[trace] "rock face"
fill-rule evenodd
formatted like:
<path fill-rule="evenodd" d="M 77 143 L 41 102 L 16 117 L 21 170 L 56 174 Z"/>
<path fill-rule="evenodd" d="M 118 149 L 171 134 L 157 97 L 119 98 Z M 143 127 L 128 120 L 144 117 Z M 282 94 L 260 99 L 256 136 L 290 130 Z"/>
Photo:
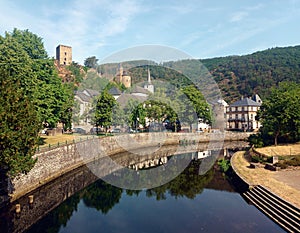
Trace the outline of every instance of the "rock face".
<path fill-rule="evenodd" d="M 66 66 L 62 65 L 59 64 L 58 60 L 55 60 L 54 63 L 55 67 L 58 72 L 59 77 L 61 78 L 64 83 L 69 82 L 74 82 L 75 78 L 71 71 L 66 68 Z"/>

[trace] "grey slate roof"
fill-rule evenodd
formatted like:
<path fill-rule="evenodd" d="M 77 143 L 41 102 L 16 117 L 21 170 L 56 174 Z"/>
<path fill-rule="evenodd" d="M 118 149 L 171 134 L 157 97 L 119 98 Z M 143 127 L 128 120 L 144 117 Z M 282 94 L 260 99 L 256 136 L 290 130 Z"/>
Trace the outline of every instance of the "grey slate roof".
<path fill-rule="evenodd" d="M 244 98 L 242 99 L 237 101 L 230 105 L 230 107 L 234 107 L 247 106 L 261 106 L 261 103 L 258 103 L 254 101 L 249 98 Z"/>
<path fill-rule="evenodd" d="M 92 97 L 98 96 L 100 93 L 98 91 L 90 89 L 85 89 L 86 92 Z"/>
<path fill-rule="evenodd" d="M 135 100 L 136 100 L 140 103 L 141 103 L 147 100 L 147 97 L 142 96 L 138 96 L 130 94 L 127 94 L 123 93 L 117 100 L 117 102 L 122 106 L 120 107 L 125 107 L 130 99 Z"/>
<path fill-rule="evenodd" d="M 83 93 L 84 92 L 77 91 L 75 94 L 75 96 L 84 102 L 90 102 L 91 98 L 91 97 Z"/>
<path fill-rule="evenodd" d="M 117 95 L 121 95 L 121 91 L 115 87 L 113 87 L 109 90 L 109 94 L 113 95 L 113 96 Z"/>
<path fill-rule="evenodd" d="M 131 93 L 139 93 L 148 95 L 151 94 L 150 92 L 142 87 L 138 86 L 136 86 L 131 89 Z"/>

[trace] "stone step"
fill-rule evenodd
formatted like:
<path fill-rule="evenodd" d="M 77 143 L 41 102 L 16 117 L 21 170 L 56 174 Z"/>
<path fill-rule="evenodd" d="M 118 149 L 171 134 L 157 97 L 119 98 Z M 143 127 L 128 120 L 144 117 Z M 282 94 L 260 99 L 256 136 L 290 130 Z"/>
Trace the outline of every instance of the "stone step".
<path fill-rule="evenodd" d="M 300 229 L 300 222 L 298 217 L 293 214 L 294 213 L 287 209 L 286 208 L 286 207 L 280 204 L 280 203 L 268 198 L 269 197 L 265 195 L 258 192 L 254 189 L 253 188 L 250 192 L 254 197 L 270 209 L 276 213 L 283 218 L 292 225 Z"/>
<path fill-rule="evenodd" d="M 278 196 L 270 191 L 266 188 L 260 185 L 257 186 L 256 185 L 254 189 L 258 190 L 262 192 L 266 195 L 273 200 L 277 201 L 278 202 L 282 205 L 286 207 L 285 208 L 292 212 L 292 213 L 300 219 L 300 209 L 283 199 Z"/>
<path fill-rule="evenodd" d="M 260 186 L 256 186 L 252 191 L 257 193 L 262 196 L 265 196 L 269 201 L 271 203 L 275 206 L 282 209 L 285 212 L 292 218 L 297 222 L 300 224 L 300 213 L 299 209 L 288 202 L 284 200 L 278 196 L 265 189 L 264 187 Z"/>
<path fill-rule="evenodd" d="M 284 229 L 289 232 L 299 232 L 300 229 L 298 229 L 290 225 L 291 224 L 277 214 L 262 203 L 254 197 L 253 196 L 250 190 L 247 192 L 242 194 L 252 203 L 260 210 L 271 219 L 279 225 Z"/>

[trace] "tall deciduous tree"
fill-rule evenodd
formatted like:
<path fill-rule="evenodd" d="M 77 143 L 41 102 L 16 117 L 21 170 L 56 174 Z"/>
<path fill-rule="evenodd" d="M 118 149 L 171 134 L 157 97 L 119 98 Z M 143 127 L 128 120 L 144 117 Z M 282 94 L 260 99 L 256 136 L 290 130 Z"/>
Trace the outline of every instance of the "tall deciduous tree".
<path fill-rule="evenodd" d="M 15 28 L 11 34 L 11 35 L 21 46 L 32 59 L 44 59 L 48 58 L 48 56 L 43 43 L 42 38 L 33 33 L 28 30 L 20 30 Z"/>
<path fill-rule="evenodd" d="M 95 125 L 97 128 L 99 127 L 103 127 L 106 129 L 106 133 L 108 129 L 112 124 L 112 115 L 113 107 L 115 106 L 116 102 L 115 98 L 111 95 L 105 90 L 102 93 L 99 97 L 97 101 L 97 102 L 94 119 Z"/>
<path fill-rule="evenodd" d="M 97 66 L 98 59 L 94 56 L 90 57 L 89 57 L 85 59 L 84 64 L 86 67 L 91 68 L 96 68 Z"/>
<path fill-rule="evenodd" d="M 192 105 L 194 110 L 196 113 L 198 118 L 201 118 L 204 122 L 209 123 L 211 123 L 212 119 L 210 107 L 209 105 L 202 94 L 195 86 L 191 85 L 183 88 L 183 92 L 191 102 Z"/>
<path fill-rule="evenodd" d="M 53 60 L 47 59 L 47 54 L 43 46 L 42 39 L 27 30 L 23 31 L 15 29 L 12 33 L 6 33 L 4 37 L 0 36 L 0 98 L 2 102 L 0 108 L 0 173 L 13 177 L 19 174 L 28 172 L 33 166 L 35 161 L 32 157 L 35 151 L 38 137 L 38 132 L 41 127 L 41 122 L 47 122 L 54 125 L 59 121 L 66 120 L 71 117 L 62 113 L 70 108 L 69 104 L 73 98 L 71 89 L 62 84 L 55 70 Z"/>
<path fill-rule="evenodd" d="M 258 115 L 260 119 L 263 126 L 260 131 L 266 145 L 266 140 L 270 135 L 274 140 L 273 144 L 277 145 L 280 140 L 287 142 L 292 141 L 296 141 L 300 139 L 300 85 L 292 82 L 284 82 L 279 84 L 278 88 L 273 88 L 270 95 L 263 103 L 260 110 Z"/>
<path fill-rule="evenodd" d="M 62 122 L 65 129 L 71 128 L 71 123 L 73 100 L 73 87 L 69 84 L 63 84 L 54 66 L 54 61 L 48 58 L 47 53 L 44 47 L 42 39 L 28 30 L 22 30 L 14 29 L 12 33 L 6 33 L 6 37 L 4 39 L 8 45 L 7 50 L 12 47 L 12 49 L 19 49 L 29 57 L 28 62 L 24 61 L 20 61 L 21 67 L 26 66 L 30 66 L 30 73 L 29 75 L 19 72 L 17 72 L 17 79 L 26 80 L 24 87 L 33 93 L 33 101 L 37 109 L 40 119 L 44 124 L 45 127 L 56 127 L 57 122 Z M 11 59 L 11 57 L 18 57 L 18 53 L 11 51 L 15 53 L 3 56 L 7 59 Z"/>
<path fill-rule="evenodd" d="M 143 106 L 143 103 L 140 103 L 133 109 L 130 115 L 130 121 L 132 128 L 136 129 L 140 127 L 138 126 L 141 125 L 145 126 L 146 111 L 145 110 Z"/>

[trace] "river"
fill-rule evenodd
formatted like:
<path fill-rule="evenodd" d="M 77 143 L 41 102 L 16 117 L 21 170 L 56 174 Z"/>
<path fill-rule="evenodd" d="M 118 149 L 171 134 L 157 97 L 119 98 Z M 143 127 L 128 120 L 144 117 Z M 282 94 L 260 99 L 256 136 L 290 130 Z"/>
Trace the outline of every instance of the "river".
<path fill-rule="evenodd" d="M 11 205 L 1 209 L 0 214 L 0 226 L 1 232 L 120 232 L 174 232 L 285 232 L 281 228 L 244 199 L 240 193 L 245 188 L 229 179 L 219 171 L 216 162 L 203 174 L 200 169 L 203 164 L 212 157 L 223 157 L 224 152 L 228 153 L 228 149 L 220 152 L 210 151 L 208 157 L 199 159 L 199 155 L 203 156 L 203 152 L 199 153 L 190 152 L 167 156 L 166 162 L 154 167 L 131 166 L 130 170 L 134 171 L 138 177 L 142 177 L 143 171 L 150 171 L 158 167 L 166 167 L 173 162 L 175 164 L 182 164 L 182 161 L 189 161 L 188 165 L 173 179 L 157 187 L 134 190 L 121 187 L 136 180 L 128 170 L 115 172 L 109 176 L 126 178 L 118 187 L 107 182 L 113 180 L 108 176 L 100 180 L 91 170 L 91 166 L 85 166 L 75 170 L 61 177 L 18 200 Z M 21 214 L 15 214 L 15 204 L 21 204 Z M 33 204 L 28 203 L 28 195 L 33 195 L 34 199 Z M 156 178 L 161 180 L 162 175 L 158 172 Z"/>

